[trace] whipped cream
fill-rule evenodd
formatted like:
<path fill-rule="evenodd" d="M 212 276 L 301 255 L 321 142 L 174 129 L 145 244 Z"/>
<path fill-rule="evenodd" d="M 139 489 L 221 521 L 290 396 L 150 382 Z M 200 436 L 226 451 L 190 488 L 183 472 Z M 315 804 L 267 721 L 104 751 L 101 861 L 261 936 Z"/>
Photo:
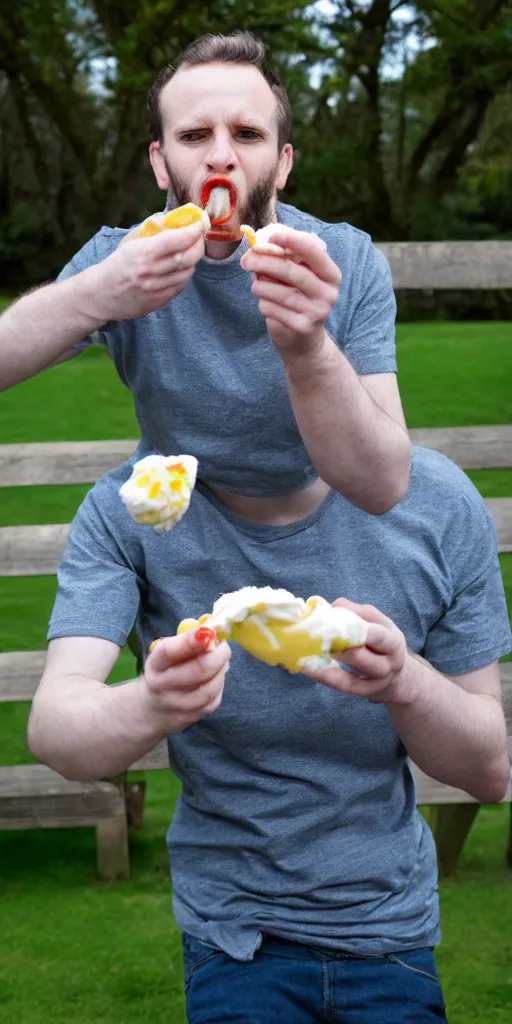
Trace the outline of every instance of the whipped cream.
<path fill-rule="evenodd" d="M 276 619 L 291 623 L 298 621 L 304 614 L 305 603 L 303 599 L 294 597 L 291 593 L 283 589 L 249 587 L 245 587 L 233 592 L 224 594 L 214 603 L 210 625 L 222 632 L 229 632 L 232 623 L 238 623 L 244 621 L 250 614 L 255 614 L 264 622 L 268 619 Z"/>
<path fill-rule="evenodd" d="M 121 499 L 136 522 L 154 527 L 158 532 L 171 530 L 182 517 L 189 507 L 192 491 L 195 485 L 198 464 L 196 458 L 188 455 L 174 456 L 150 455 L 135 463 L 130 477 L 122 486 L 119 492 Z"/>
<path fill-rule="evenodd" d="M 367 622 L 355 613 L 343 607 L 333 607 L 324 599 L 318 596 L 308 598 L 307 606 L 312 609 L 305 619 L 290 628 L 288 632 L 293 633 L 294 629 L 306 630 L 311 637 L 320 639 L 322 643 L 322 654 L 300 659 L 299 666 L 310 671 L 316 671 L 331 664 L 332 658 L 332 651 L 337 641 L 342 639 L 346 649 L 361 646 L 366 642 L 368 627 Z"/>
<path fill-rule="evenodd" d="M 294 256 L 292 250 L 284 248 L 269 241 L 272 235 L 279 230 L 280 224 L 273 223 L 256 230 L 247 225 L 241 225 L 240 231 L 247 237 L 250 246 L 255 248 L 255 251 L 281 256 Z"/>
<path fill-rule="evenodd" d="M 229 190 L 226 187 L 216 186 L 211 191 L 206 208 L 210 218 L 214 221 L 226 216 L 229 212 L 231 203 Z"/>
<path fill-rule="evenodd" d="M 270 241 L 271 237 L 283 226 L 278 223 L 271 223 L 259 229 L 255 230 L 248 225 L 241 225 L 240 231 L 247 237 L 250 246 L 260 253 L 264 253 L 287 257 L 299 263 L 302 258 L 289 248 L 284 248 Z M 328 245 L 316 233 L 308 232 L 309 236 L 314 238 L 319 247 L 326 251 Z"/>
<path fill-rule="evenodd" d="M 189 203 L 182 206 L 163 212 L 158 212 L 149 216 L 140 226 L 139 233 L 142 237 L 160 232 L 167 229 L 174 229 L 188 225 L 196 222 L 200 222 L 204 232 L 208 231 L 211 225 L 208 213 L 200 207 L 193 203 Z"/>
<path fill-rule="evenodd" d="M 333 651 L 361 646 L 366 642 L 368 626 L 365 620 L 350 610 L 340 607 L 332 607 L 323 597 L 313 596 L 304 601 L 283 589 L 246 587 L 236 591 L 222 595 L 215 603 L 207 624 L 218 632 L 219 637 L 229 639 L 233 634 L 233 627 L 239 624 L 255 627 L 261 637 L 262 644 L 260 653 L 252 632 L 249 649 L 255 654 L 272 663 L 280 663 L 279 651 L 283 656 L 283 663 L 292 671 L 317 671 L 331 664 Z M 237 630 L 235 634 L 237 641 L 244 647 L 244 633 Z M 304 644 L 304 634 L 311 639 L 311 654 L 307 653 L 308 643 Z"/>

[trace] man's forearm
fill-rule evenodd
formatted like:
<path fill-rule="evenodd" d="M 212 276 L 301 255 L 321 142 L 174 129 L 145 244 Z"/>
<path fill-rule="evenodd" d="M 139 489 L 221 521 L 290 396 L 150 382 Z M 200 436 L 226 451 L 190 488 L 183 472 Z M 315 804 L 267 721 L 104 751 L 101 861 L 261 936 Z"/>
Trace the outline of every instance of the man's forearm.
<path fill-rule="evenodd" d="M 0 317 L 0 391 L 12 386 L 47 368 L 57 361 L 75 345 L 102 325 L 102 320 L 95 315 L 88 293 L 89 287 L 89 269 L 71 278 L 44 286 L 24 296 L 7 309 Z"/>
<path fill-rule="evenodd" d="M 28 739 L 30 750 L 36 758 L 68 778 L 80 781 L 94 781 L 121 773 L 160 742 L 167 733 L 161 719 L 149 710 L 139 679 L 116 687 L 79 676 L 58 680 L 58 687 L 45 687 L 44 692 L 34 698 L 28 726 Z"/>
<path fill-rule="evenodd" d="M 489 695 L 469 692 L 438 672 L 424 660 L 409 654 L 404 667 L 404 681 L 415 695 L 410 703 L 387 703 L 388 711 L 410 757 L 425 773 L 441 782 L 465 790 L 482 802 L 495 802 L 503 798 L 510 776 L 505 718 L 497 699 Z"/>
<path fill-rule="evenodd" d="M 316 470 L 321 478 L 359 507 L 374 514 L 385 512 L 400 500 L 407 490 L 411 448 L 407 433 L 376 404 L 343 354 L 326 334 L 322 345 L 310 353 L 302 353 L 297 356 L 287 353 L 284 359 L 290 398 L 299 429 Z"/>

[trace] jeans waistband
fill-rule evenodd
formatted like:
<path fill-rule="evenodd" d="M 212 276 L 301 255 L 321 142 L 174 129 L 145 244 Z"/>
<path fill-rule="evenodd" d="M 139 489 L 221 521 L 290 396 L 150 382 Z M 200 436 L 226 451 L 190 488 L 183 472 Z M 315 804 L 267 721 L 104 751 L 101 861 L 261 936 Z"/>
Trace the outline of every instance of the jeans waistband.
<path fill-rule="evenodd" d="M 296 959 L 309 959 L 313 956 L 323 960 L 339 959 L 346 960 L 382 959 L 392 954 L 399 955 L 402 950 L 394 950 L 381 953 L 370 953 L 366 954 L 349 952 L 342 949 L 335 950 L 317 946 L 313 944 L 307 945 L 275 936 L 268 933 L 264 933 L 260 951 L 274 955 Z M 412 952 L 411 948 L 407 952 Z"/>

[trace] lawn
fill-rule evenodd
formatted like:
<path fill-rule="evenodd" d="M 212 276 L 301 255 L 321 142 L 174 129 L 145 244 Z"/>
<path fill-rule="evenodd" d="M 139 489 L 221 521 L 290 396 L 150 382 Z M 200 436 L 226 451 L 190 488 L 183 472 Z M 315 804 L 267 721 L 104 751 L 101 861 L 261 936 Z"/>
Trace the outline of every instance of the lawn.
<path fill-rule="evenodd" d="M 0 946 L 0 1024 L 59 1024 L 115 1021 L 132 1024 L 167 1020 L 172 1024 L 184 1024 L 179 937 L 172 918 L 164 836 L 177 790 L 176 781 L 165 772 L 148 775 L 148 803 L 145 827 L 132 835 L 133 874 L 130 883 L 100 884 L 94 876 L 94 835 L 92 829 L 0 834 L 1 921 Z M 441 885 L 444 940 L 439 951 L 439 964 L 449 1004 L 451 1024 L 506 1024 L 512 1015 L 512 874 L 504 865 L 508 808 L 486 808 L 481 812 L 465 852 L 459 878 Z M 497 323 L 457 324 L 422 323 L 398 327 L 399 380 L 407 419 L 410 427 L 512 422 L 512 350 L 510 325 Z M 93 351 L 0 395 L 0 436 L 3 443 L 137 437 L 131 398 L 102 350 Z M 0 650 L 44 647 L 46 623 L 55 592 L 53 578 L 0 580 Z M 0 525 L 69 521 L 88 487 L 17 488 L 0 491 Z M 21 763 L 27 759 L 24 737 L 26 709 L 18 705 L 0 706 L 0 764 Z M 470 474 L 485 496 L 512 495 L 512 471 Z M 131 675 L 131 658 L 124 653 L 112 676 L 117 680 Z M 512 602 L 512 555 L 501 558 L 509 598 Z"/>

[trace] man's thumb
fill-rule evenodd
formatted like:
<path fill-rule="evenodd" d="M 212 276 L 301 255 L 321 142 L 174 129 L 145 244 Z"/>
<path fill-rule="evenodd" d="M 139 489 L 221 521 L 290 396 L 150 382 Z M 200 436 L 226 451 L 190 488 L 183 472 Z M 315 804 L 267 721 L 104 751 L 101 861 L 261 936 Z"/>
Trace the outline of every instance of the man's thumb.
<path fill-rule="evenodd" d="M 154 671 L 161 672 L 174 665 L 180 664 L 212 649 L 216 645 L 217 639 L 214 630 L 206 626 L 200 626 L 194 629 L 188 630 L 177 636 L 156 639 L 150 646 L 148 656 L 151 660 L 151 666 Z"/>

